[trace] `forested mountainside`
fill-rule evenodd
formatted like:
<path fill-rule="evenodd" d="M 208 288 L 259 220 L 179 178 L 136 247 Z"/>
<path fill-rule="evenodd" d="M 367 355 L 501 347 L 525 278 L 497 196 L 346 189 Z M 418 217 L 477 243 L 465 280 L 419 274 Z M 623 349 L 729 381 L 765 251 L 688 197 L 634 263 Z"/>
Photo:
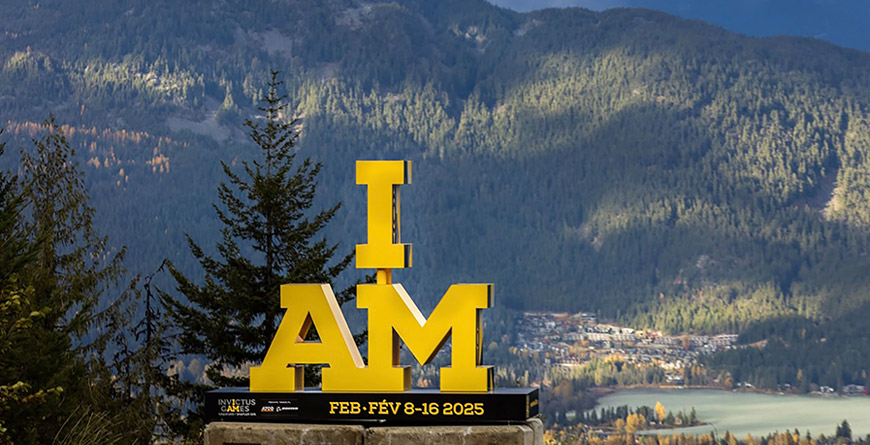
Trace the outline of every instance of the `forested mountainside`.
<path fill-rule="evenodd" d="M 254 150 L 242 132 L 241 120 L 253 114 L 271 69 L 280 70 L 303 123 L 299 150 L 325 163 L 318 194 L 323 203 L 344 202 L 327 236 L 348 249 L 365 238 L 364 188 L 354 185 L 355 159 L 413 159 L 415 184 L 404 188 L 403 240 L 414 244 L 414 268 L 395 275 L 427 308 L 454 282 L 495 282 L 496 304 L 517 309 L 591 311 L 673 331 L 742 331 L 760 321 L 804 320 L 819 329 L 835 325 L 844 314 L 870 313 L 870 143 L 870 55 L 805 38 L 746 38 L 707 24 L 640 9 L 619 9 L 598 13 L 574 8 L 519 14 L 476 0 L 375 2 L 294 0 L 280 1 L 0 1 L 0 116 L 12 147 L 23 146 L 52 112 L 76 147 L 89 184 L 100 228 L 115 246 L 128 246 L 127 265 L 133 272 L 151 273 L 165 256 L 193 274 L 197 271 L 182 234 L 208 246 L 220 235 L 214 209 L 221 159 L 233 164 Z M 16 150 L 8 150 L 3 165 L 15 166 Z M 842 336 L 854 336 L 860 329 L 849 323 Z"/>

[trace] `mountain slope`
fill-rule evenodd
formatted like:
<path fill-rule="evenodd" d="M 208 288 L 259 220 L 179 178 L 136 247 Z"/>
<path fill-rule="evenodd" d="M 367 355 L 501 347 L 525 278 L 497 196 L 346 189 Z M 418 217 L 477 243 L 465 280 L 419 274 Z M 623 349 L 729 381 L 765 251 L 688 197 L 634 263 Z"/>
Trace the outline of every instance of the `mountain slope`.
<path fill-rule="evenodd" d="M 865 308 L 870 282 L 862 272 L 868 265 L 868 122 L 870 55 L 801 38 L 745 38 L 705 24 L 646 10 L 624 9 L 597 13 L 576 9 L 513 13 L 478 1 L 363 3 L 354 1 L 210 2 L 42 2 L 30 5 L 0 0 L 7 17 L 0 27 L 0 116 L 16 141 L 26 140 L 49 111 L 70 125 L 68 133 L 79 148 L 103 229 L 115 243 L 129 245 L 131 270 L 148 274 L 166 256 L 196 274 L 182 237 L 186 231 L 204 245 L 218 236 L 213 209 L 220 159 L 231 163 L 250 155 L 239 122 L 252 111 L 269 69 L 281 69 L 304 122 L 301 150 L 326 163 L 320 189 L 322 202 L 345 202 L 329 236 L 349 248 L 364 238 L 364 192 L 353 183 L 353 160 L 397 158 L 416 160 L 415 184 L 405 190 L 404 240 L 415 244 L 415 267 L 396 276 L 428 308 L 452 282 L 494 281 L 499 305 L 526 309 L 591 310 L 673 330 L 741 330 L 758 321 L 790 314 L 827 319 Z"/>

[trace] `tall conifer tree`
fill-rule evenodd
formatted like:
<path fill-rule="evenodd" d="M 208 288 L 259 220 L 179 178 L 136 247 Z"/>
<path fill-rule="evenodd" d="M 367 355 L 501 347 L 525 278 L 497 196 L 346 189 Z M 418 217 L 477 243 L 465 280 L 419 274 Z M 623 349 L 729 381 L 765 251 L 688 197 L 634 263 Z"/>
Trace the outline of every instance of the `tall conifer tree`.
<path fill-rule="evenodd" d="M 99 443 L 112 443 L 126 437 L 129 444 L 135 440 L 126 425 L 114 429 L 118 407 L 123 406 L 124 400 L 114 400 L 114 384 L 110 376 L 97 373 L 106 368 L 103 355 L 107 339 L 105 322 L 106 312 L 98 309 L 101 295 L 115 283 L 122 272 L 123 249 L 111 253 L 105 237 L 98 236 L 92 225 L 93 209 L 90 205 L 82 174 L 77 168 L 74 151 L 52 115 L 42 126 L 43 135 L 33 140 L 34 149 L 21 151 L 21 178 L 0 178 L 0 246 L 4 252 L 0 256 L 0 324 L 7 335 L 0 339 L 0 385 L 4 434 L 17 444 L 50 443 L 62 437 L 100 437 Z"/>
<path fill-rule="evenodd" d="M 22 267 L 33 260 L 33 249 L 21 227 L 20 218 L 25 201 L 24 195 L 17 186 L 15 178 L 5 172 L 0 171 L 0 289 L 4 289 L 20 271 Z M 0 156 L 5 152 L 5 142 L 0 142 Z M 0 129 L 0 135 L 4 131 Z"/>
<path fill-rule="evenodd" d="M 222 225 L 222 239 L 217 245 L 217 257 L 210 256 L 188 236 L 191 251 L 207 275 L 203 284 L 196 284 L 170 263 L 169 270 L 177 282 L 177 290 L 184 298 L 163 294 L 164 303 L 181 332 L 179 339 L 182 353 L 206 357 L 211 364 L 206 371 L 208 378 L 217 386 L 247 386 L 247 373 L 238 371 L 240 367 L 261 361 L 274 335 L 282 313 L 279 303 L 279 286 L 285 283 L 330 283 L 351 264 L 352 253 L 334 259 L 338 246 L 327 242 L 320 234 L 339 208 L 340 203 L 321 211 L 312 211 L 320 165 L 309 158 L 298 159 L 294 149 L 298 136 L 296 117 L 289 119 L 287 97 L 279 93 L 278 72 L 273 72 L 261 105 L 262 119 L 245 121 L 250 138 L 261 150 L 255 160 L 241 163 L 241 173 L 222 162 L 227 181 L 219 186 L 218 195 L 221 205 L 214 205 Z M 342 303 L 352 298 L 353 287 L 336 293 Z"/>
<path fill-rule="evenodd" d="M 34 261 L 36 247 L 29 243 L 20 223 L 21 214 L 25 203 L 24 195 L 17 186 L 15 178 L 0 170 L 0 443 L 12 443 L 16 424 L 14 418 L 12 431 L 5 425 L 9 416 L 24 408 L 29 409 L 44 402 L 49 397 L 59 392 L 57 387 L 48 390 L 34 389 L 33 382 L 28 381 L 15 371 L 21 364 L 17 362 L 23 354 L 22 340 L 33 334 L 34 327 L 45 314 L 34 310 L 30 304 L 30 293 L 26 286 L 20 282 L 20 272 Z M 5 143 L 0 142 L 0 156 L 4 153 Z"/>

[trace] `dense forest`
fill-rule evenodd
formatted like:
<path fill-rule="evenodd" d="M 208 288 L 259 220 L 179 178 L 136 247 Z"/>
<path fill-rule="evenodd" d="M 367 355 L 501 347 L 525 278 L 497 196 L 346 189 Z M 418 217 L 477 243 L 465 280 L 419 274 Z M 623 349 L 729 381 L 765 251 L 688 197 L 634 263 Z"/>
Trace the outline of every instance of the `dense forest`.
<path fill-rule="evenodd" d="M 787 365 L 773 384 L 821 377 L 820 363 L 838 362 L 837 381 L 863 383 L 870 368 L 869 336 L 859 323 L 870 315 L 870 230 L 870 55 L 806 38 L 747 38 L 707 24 L 640 9 L 618 9 L 597 13 L 580 9 L 544 10 L 521 15 L 480 1 L 382 2 L 292 0 L 263 2 L 23 1 L 0 0 L 5 19 L 0 24 L 0 116 L 8 148 L 2 164 L 15 171 L 18 149 L 45 133 L 39 123 L 51 112 L 78 155 L 95 212 L 94 229 L 108 236 L 107 252 L 126 250 L 125 266 L 132 273 L 151 274 L 166 257 L 194 281 L 204 274 L 187 248 L 185 232 L 208 250 L 221 235 L 214 208 L 222 161 L 234 166 L 250 156 L 241 121 L 253 115 L 272 69 L 280 70 L 302 123 L 299 151 L 323 163 L 317 200 L 344 203 L 325 234 L 348 248 L 365 239 L 364 189 L 353 184 L 354 159 L 412 159 L 415 184 L 404 188 L 404 241 L 414 243 L 414 269 L 395 273 L 422 307 L 430 308 L 452 282 L 494 282 L 497 305 L 524 310 L 596 311 L 603 317 L 676 332 L 742 332 L 747 339 L 771 338 L 768 350 L 741 350 L 714 360 L 738 373 L 751 362 L 754 370 Z M 769 379 L 769 373 L 741 371 L 749 379 Z"/>

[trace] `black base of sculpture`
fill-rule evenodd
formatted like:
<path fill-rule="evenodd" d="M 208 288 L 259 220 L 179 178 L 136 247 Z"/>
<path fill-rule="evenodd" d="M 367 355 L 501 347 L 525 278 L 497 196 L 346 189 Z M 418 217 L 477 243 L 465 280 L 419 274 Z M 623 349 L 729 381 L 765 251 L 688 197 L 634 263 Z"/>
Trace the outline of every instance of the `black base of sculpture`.
<path fill-rule="evenodd" d="M 289 423 L 312 422 L 374 422 L 432 424 L 490 423 L 497 422 L 524 421 L 539 413 L 539 394 L 537 388 L 501 388 L 485 393 L 453 393 L 427 389 L 419 389 L 398 393 L 325 393 L 318 390 L 309 390 L 291 393 L 253 393 L 245 388 L 226 388 L 206 392 L 205 405 L 206 421 L 261 422 L 280 422 Z"/>

